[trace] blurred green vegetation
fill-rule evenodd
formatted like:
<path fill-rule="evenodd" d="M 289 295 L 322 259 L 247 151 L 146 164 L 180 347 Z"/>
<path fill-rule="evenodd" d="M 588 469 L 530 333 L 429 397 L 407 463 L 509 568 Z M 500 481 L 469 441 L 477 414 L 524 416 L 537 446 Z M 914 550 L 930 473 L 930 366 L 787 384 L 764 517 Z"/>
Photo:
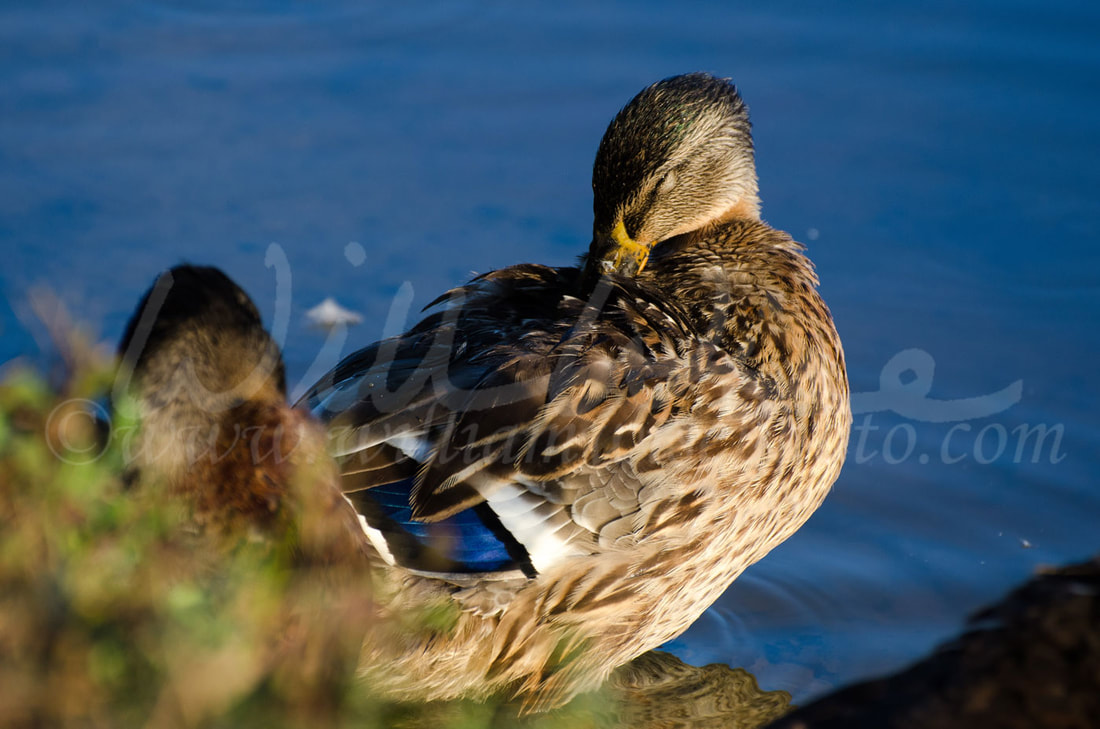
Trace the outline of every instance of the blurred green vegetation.
<path fill-rule="evenodd" d="M 275 541 L 247 538 L 213 541 L 190 529 L 183 506 L 150 489 L 127 488 L 122 477 L 122 457 L 115 442 L 102 447 L 91 397 L 104 392 L 112 374 L 108 362 L 80 370 L 55 389 L 28 369 L 9 370 L 0 382 L 0 648 L 0 725 L 167 726 L 221 725 L 248 726 L 337 725 L 355 711 L 354 726 L 380 726 L 369 700 L 352 682 L 358 634 L 345 641 L 331 628 L 308 640 L 302 637 L 307 620 L 324 626 L 327 611 L 347 611 L 341 601 L 323 602 L 316 581 L 294 568 L 292 549 Z"/>
<path fill-rule="evenodd" d="M 603 691 L 578 697 L 569 706 L 549 714 L 520 718 L 508 703 L 453 702 L 422 705 L 400 704 L 374 696 L 355 676 L 361 639 L 372 618 L 371 590 L 363 571 L 303 558 L 294 524 L 278 539 L 269 534 L 212 534 L 196 529 L 184 504 L 153 484 L 133 485 L 124 475 L 124 438 L 112 437 L 98 398 L 109 391 L 113 376 L 112 359 L 85 347 L 56 382 L 13 362 L 0 371 L 0 727 L 326 727 L 527 727 L 580 729 L 611 726 L 752 727 L 787 711 L 790 697 L 783 692 L 761 692 L 750 674 L 723 666 L 691 667 L 666 654 L 650 653 L 624 669 Z M 409 629 L 446 629 L 450 616 L 445 612 L 400 618 Z"/>
<path fill-rule="evenodd" d="M 402 705 L 374 697 L 354 677 L 364 622 L 370 619 L 370 586 L 340 579 L 331 566 L 305 564 L 289 538 L 281 541 L 253 534 L 210 537 L 190 525 L 185 506 L 154 488 L 127 485 L 120 444 L 110 437 L 95 398 L 110 390 L 112 364 L 102 357 L 80 367 L 55 386 L 30 369 L 13 365 L 0 379 L 0 726 L 165 727 L 479 727 L 507 723 L 508 709 L 491 704 Z M 537 718 L 527 724 L 578 727 L 597 725 L 591 698 L 557 719 Z"/>

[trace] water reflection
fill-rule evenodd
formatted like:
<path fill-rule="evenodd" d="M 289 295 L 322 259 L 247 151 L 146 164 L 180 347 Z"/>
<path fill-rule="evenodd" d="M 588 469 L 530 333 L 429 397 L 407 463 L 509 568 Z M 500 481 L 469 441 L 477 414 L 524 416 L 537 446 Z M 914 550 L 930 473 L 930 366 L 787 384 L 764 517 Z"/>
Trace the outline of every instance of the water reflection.
<path fill-rule="evenodd" d="M 387 725 L 404 729 L 434 729 L 445 726 L 539 729 L 585 728 L 602 729 L 754 729 L 780 717 L 790 710 L 791 695 L 784 691 L 762 691 L 750 672 L 720 664 L 697 667 L 686 664 L 669 653 L 650 651 L 617 670 L 600 691 L 580 696 L 564 708 L 542 714 L 520 716 L 514 707 L 507 705 L 495 707 L 471 702 L 440 702 L 432 704 L 395 707 L 384 719 Z"/>
<path fill-rule="evenodd" d="M 610 690 L 619 702 L 615 721 L 607 726 L 624 727 L 654 727 L 705 729 L 722 727 L 726 729 L 758 727 L 782 715 L 790 709 L 791 695 L 784 691 L 764 691 L 760 689 L 754 676 L 743 669 L 714 664 L 698 667 L 692 666 L 667 653 L 652 651 L 636 659 L 615 674 L 610 683 Z"/>

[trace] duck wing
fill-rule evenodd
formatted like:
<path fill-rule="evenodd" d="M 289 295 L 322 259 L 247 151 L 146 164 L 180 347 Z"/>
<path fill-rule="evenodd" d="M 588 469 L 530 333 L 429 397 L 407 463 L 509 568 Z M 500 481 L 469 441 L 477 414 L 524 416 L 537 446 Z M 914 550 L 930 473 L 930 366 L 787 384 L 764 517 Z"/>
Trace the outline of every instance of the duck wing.
<path fill-rule="evenodd" d="M 692 407 L 699 378 L 694 365 L 712 368 L 729 355 L 696 336 L 678 307 L 628 279 L 605 279 L 585 301 L 567 292 L 579 290 L 577 270 L 528 265 L 490 273 L 433 301 L 426 318 L 405 334 L 351 354 L 303 398 L 302 404 L 328 424 L 331 450 L 341 466 L 343 486 L 377 548 L 388 561 L 426 573 L 534 575 L 567 556 L 587 554 L 633 536 L 639 525 L 641 496 L 647 473 L 661 469 L 661 451 L 673 445 L 653 435 L 670 419 Z"/>

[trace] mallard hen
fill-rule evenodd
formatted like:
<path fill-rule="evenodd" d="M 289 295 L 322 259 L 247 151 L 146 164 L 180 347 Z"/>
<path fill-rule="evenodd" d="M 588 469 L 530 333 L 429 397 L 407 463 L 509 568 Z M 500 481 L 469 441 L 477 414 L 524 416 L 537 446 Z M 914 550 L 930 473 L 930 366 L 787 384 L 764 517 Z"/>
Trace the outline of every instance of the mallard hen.
<path fill-rule="evenodd" d="M 440 297 L 410 331 L 351 354 L 306 394 L 301 403 L 326 423 L 345 489 L 376 552 L 381 587 L 395 613 L 434 603 L 458 606 L 454 624 L 445 629 L 376 635 L 364 648 L 363 669 L 374 685 L 408 698 L 438 699 L 506 690 L 522 697 L 527 710 L 554 706 L 602 681 L 613 668 L 681 633 L 750 565 L 797 530 L 825 498 L 843 463 L 851 416 L 842 347 L 802 246 L 761 221 L 749 119 L 740 95 L 728 81 L 698 73 L 666 79 L 644 90 L 616 115 L 599 147 L 594 167 L 594 229 L 591 249 L 577 269 L 524 264 L 488 273 Z"/>

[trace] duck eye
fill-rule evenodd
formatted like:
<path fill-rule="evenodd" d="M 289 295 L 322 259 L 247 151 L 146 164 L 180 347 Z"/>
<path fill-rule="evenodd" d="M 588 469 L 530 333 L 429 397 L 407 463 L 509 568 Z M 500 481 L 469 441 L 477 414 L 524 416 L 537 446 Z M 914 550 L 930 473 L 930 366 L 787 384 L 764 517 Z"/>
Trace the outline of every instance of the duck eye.
<path fill-rule="evenodd" d="M 665 174 L 657 184 L 656 189 L 658 194 L 666 194 L 671 191 L 676 184 L 677 176 L 675 169 Z"/>

